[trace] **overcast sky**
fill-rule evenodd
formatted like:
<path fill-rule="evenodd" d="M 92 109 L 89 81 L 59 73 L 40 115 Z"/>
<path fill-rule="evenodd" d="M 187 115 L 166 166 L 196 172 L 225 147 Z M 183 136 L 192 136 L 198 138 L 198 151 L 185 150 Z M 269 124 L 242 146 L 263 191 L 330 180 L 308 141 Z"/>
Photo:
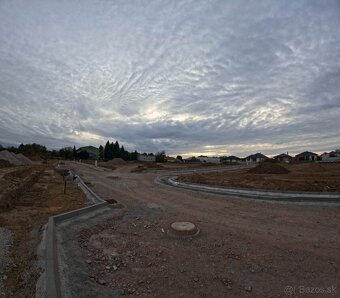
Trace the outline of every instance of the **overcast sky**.
<path fill-rule="evenodd" d="M 52 149 L 66 146 L 95 145 L 104 144 L 107 139 L 117 140 L 131 150 L 154 152 L 164 149 L 170 154 L 244 155 L 257 152 L 272 154 L 284 152 L 296 153 L 306 150 L 319 152 L 340 148 L 340 1 L 224 1 L 136 0 L 132 1 L 48 0 L 0 0 L 0 144 L 41 143 Z"/>

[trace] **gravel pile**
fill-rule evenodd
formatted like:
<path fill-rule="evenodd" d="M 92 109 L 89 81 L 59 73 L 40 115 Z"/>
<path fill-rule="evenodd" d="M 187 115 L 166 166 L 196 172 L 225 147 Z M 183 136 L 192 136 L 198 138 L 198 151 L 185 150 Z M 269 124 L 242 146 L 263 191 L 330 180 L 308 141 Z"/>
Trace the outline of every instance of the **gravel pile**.
<path fill-rule="evenodd" d="M 33 163 L 30 159 L 23 155 L 23 154 L 20 153 L 16 155 L 16 158 L 21 161 L 26 165 L 32 165 Z"/>
<path fill-rule="evenodd" d="M 31 160 L 22 154 L 15 154 L 6 150 L 2 151 L 0 151 L 0 160 L 4 160 L 10 163 L 10 164 L 19 166 L 22 165 L 32 165 L 33 163 Z"/>
<path fill-rule="evenodd" d="M 111 160 L 106 162 L 105 164 L 110 165 L 123 165 L 127 163 L 126 161 L 125 161 L 121 158 L 115 158 Z"/>
<path fill-rule="evenodd" d="M 13 165 L 24 165 L 24 163 L 17 158 L 15 154 L 6 150 L 0 152 L 0 159 L 5 160 L 12 164 Z"/>
<path fill-rule="evenodd" d="M 12 243 L 12 236 L 10 231 L 4 228 L 0 227 L 0 298 L 1 298 L 5 297 L 4 288 L 4 281 L 8 278 L 5 274 L 5 269 L 11 262 L 11 260 L 9 256 L 10 255 L 10 251 L 9 250 Z"/>

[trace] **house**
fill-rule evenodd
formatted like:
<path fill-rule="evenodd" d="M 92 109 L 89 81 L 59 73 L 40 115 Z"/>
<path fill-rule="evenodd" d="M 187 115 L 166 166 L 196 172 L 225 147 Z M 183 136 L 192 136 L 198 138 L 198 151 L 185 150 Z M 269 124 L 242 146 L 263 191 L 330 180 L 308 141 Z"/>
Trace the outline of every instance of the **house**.
<path fill-rule="evenodd" d="M 219 157 L 212 157 L 202 156 L 198 156 L 199 161 L 202 163 L 210 163 L 219 164 L 221 162 Z"/>
<path fill-rule="evenodd" d="M 173 157 L 167 156 L 166 159 L 167 162 L 176 163 L 176 162 L 180 162 L 182 161 Z"/>
<path fill-rule="evenodd" d="M 339 150 L 328 152 L 330 153 L 324 152 L 326 153 L 321 154 L 321 162 L 340 162 L 340 149 L 337 149 Z"/>
<path fill-rule="evenodd" d="M 221 158 L 221 161 L 225 163 L 236 163 L 241 161 L 241 158 L 240 158 L 236 156 L 227 156 L 229 157 L 225 157 Z"/>
<path fill-rule="evenodd" d="M 315 153 L 307 151 L 301 153 L 296 155 L 295 158 L 296 160 L 301 161 L 316 161 L 318 159 L 318 155 Z"/>
<path fill-rule="evenodd" d="M 247 157 L 246 158 L 246 162 L 249 163 L 257 163 L 265 161 L 265 160 L 269 158 L 261 153 L 255 153 L 257 154 L 250 155 Z"/>
<path fill-rule="evenodd" d="M 154 162 L 156 161 L 156 157 L 153 155 L 142 154 L 138 154 L 137 160 L 143 162 Z"/>
<path fill-rule="evenodd" d="M 275 156 L 273 157 L 274 159 L 275 160 L 279 162 L 283 162 L 287 163 L 292 162 L 290 161 L 294 158 L 288 154 L 288 151 L 287 153 L 283 153 Z"/>
<path fill-rule="evenodd" d="M 191 157 L 189 158 L 183 159 L 184 162 L 189 163 L 198 163 L 201 161 L 197 158 L 195 157 Z"/>

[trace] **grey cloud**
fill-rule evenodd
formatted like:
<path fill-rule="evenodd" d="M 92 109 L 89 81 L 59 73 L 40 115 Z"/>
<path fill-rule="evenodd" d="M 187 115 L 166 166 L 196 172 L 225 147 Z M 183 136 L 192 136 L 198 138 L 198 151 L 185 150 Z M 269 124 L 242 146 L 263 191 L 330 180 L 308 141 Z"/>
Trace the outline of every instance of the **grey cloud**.
<path fill-rule="evenodd" d="M 197 152 L 213 154 L 245 154 L 259 150 L 270 153 L 308 149 L 322 151 L 339 145 L 339 118 L 340 100 L 339 96 L 340 42 L 340 7 L 338 1 L 246 1 L 152 1 L 30 1 L 29 6 L 24 0 L 10 1 L 0 1 L 0 143 L 40 142 L 52 147 L 103 143 L 108 139 L 117 139 L 131 150 L 154 151 L 165 149 L 172 154 Z"/>

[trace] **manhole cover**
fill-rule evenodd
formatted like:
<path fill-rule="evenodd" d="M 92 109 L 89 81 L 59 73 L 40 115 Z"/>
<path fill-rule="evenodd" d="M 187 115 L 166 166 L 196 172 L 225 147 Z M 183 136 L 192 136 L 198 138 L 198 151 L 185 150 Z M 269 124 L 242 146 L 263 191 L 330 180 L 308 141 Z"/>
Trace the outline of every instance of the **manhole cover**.
<path fill-rule="evenodd" d="M 191 236 L 196 235 L 199 233 L 199 229 L 198 228 L 194 223 L 183 221 L 179 222 L 173 222 L 170 226 L 169 232 L 174 235 L 179 236 Z"/>

